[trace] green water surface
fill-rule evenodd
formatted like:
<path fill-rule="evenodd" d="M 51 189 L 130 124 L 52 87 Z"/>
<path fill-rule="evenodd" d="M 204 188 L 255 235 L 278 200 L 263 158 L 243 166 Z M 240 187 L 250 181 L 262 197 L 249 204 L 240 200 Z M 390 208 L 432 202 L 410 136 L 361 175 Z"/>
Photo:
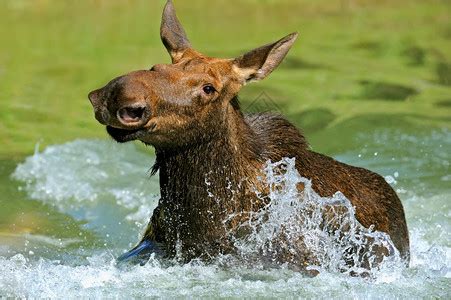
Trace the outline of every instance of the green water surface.
<path fill-rule="evenodd" d="M 110 295 L 180 297 L 192 296 L 239 297 L 358 297 L 450 297 L 451 225 L 450 195 L 451 59 L 451 6 L 448 1 L 366 1 L 352 0 L 330 1 L 286 0 L 174 1 L 193 45 L 205 54 L 220 57 L 232 57 L 295 31 L 301 32 L 300 38 L 282 65 L 265 81 L 245 87 L 240 95 L 244 111 L 272 110 L 280 112 L 302 129 L 315 150 L 352 164 L 369 168 L 395 180 L 393 184 L 404 204 L 412 238 L 413 268 L 398 277 L 389 272 L 384 274 L 391 279 L 378 284 L 352 280 L 329 274 L 309 281 L 287 270 L 224 270 L 217 266 L 192 266 L 164 267 L 155 262 L 144 268 L 122 273 L 111 266 L 113 259 L 136 241 L 158 196 L 157 178 L 149 179 L 147 173 L 153 160 L 152 149 L 136 144 L 118 146 L 109 141 L 103 128 L 95 120 L 86 94 L 117 76 L 138 69 L 146 69 L 156 63 L 170 62 L 159 37 L 159 22 L 164 1 L 126 0 L 105 1 L 5 0 L 0 2 L 0 268 L 0 296 L 37 296 L 58 297 L 65 293 L 95 297 Z M 40 150 L 38 174 L 33 173 L 37 163 L 25 163 L 22 176 L 12 176 L 18 166 L 34 154 L 37 143 Z M 85 187 L 92 188 L 97 197 L 80 193 Z M 107 153 L 112 157 L 107 163 L 100 158 Z M 57 174 L 71 174 L 72 180 Z"/>

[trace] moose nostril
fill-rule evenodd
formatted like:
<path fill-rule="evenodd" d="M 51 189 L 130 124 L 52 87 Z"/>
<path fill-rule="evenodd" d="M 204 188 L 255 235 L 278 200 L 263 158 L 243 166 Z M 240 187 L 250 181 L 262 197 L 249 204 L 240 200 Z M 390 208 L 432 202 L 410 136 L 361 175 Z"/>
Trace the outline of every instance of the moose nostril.
<path fill-rule="evenodd" d="M 125 123 L 135 123 L 139 121 L 143 118 L 145 111 L 146 107 L 123 107 L 125 108 L 121 108 L 118 112 L 118 116 L 121 121 Z"/>

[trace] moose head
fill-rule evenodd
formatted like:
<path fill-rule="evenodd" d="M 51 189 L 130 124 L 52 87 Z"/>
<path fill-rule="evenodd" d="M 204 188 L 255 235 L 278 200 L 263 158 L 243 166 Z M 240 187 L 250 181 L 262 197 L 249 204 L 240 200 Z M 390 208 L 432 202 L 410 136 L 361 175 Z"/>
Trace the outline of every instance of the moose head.
<path fill-rule="evenodd" d="M 260 47 L 234 59 L 222 59 L 208 57 L 193 49 L 176 15 L 173 3 L 169 0 L 164 9 L 161 27 L 161 38 L 172 59 L 172 64 L 158 64 L 147 70 L 136 71 L 112 80 L 104 87 L 90 93 L 89 98 L 94 108 L 96 119 L 102 124 L 107 126 L 108 133 L 117 141 L 121 143 L 136 140 L 161 148 L 181 147 L 208 139 L 218 132 L 217 127 L 224 123 L 231 112 L 240 112 L 236 96 L 241 88 L 249 82 L 264 79 L 280 64 L 295 41 L 299 34 L 293 33 L 276 42 Z"/>

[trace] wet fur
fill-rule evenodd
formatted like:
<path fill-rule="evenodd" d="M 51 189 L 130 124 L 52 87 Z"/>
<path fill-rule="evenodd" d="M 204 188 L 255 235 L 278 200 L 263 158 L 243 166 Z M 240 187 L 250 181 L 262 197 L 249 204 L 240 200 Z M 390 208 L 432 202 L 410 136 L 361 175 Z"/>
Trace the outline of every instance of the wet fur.
<path fill-rule="evenodd" d="M 311 179 L 315 191 L 322 197 L 330 197 L 339 190 L 348 198 L 356 209 L 356 217 L 361 224 L 368 228 L 373 225 L 376 230 L 388 233 L 402 256 L 408 261 L 409 255 L 409 246 L 407 229 L 402 204 L 394 191 L 381 176 L 368 170 L 347 165 L 321 154 L 311 151 L 304 137 L 297 128 L 279 115 L 266 113 L 243 116 L 236 105 L 232 105 L 233 115 L 225 123 L 213 123 L 218 133 L 209 142 L 193 145 L 184 149 L 174 150 L 157 149 L 157 158 L 155 168 L 160 170 L 161 199 L 144 236 L 144 240 L 149 239 L 165 245 L 169 256 L 175 255 L 177 242 L 185 260 L 200 257 L 208 258 L 221 253 L 229 253 L 234 251 L 231 239 L 243 233 L 238 232 L 239 225 L 246 221 L 248 216 L 245 212 L 251 212 L 262 208 L 265 203 L 255 196 L 254 189 L 261 184 L 257 179 L 265 162 L 269 160 L 276 162 L 285 157 L 296 157 L 296 167 L 301 176 Z M 223 223 L 231 214 L 238 215 L 225 224 Z M 288 256 L 276 258 L 282 262 L 289 260 Z M 302 266 L 309 263 L 298 259 L 297 263 Z"/>
<path fill-rule="evenodd" d="M 349 199 L 355 208 L 357 220 L 366 228 L 372 227 L 388 234 L 405 260 L 409 261 L 409 238 L 402 204 L 394 191 L 381 176 L 365 169 L 350 166 L 318 153 L 311 151 L 303 135 L 291 124 L 280 115 L 265 113 L 245 116 L 241 111 L 237 96 L 241 88 L 246 84 L 266 78 L 282 61 L 294 43 L 298 35 L 293 33 L 275 42 L 255 49 L 235 59 L 210 58 L 193 49 L 176 15 L 172 2 L 168 1 L 164 10 L 161 31 L 162 40 L 172 58 L 172 65 L 157 64 L 149 70 L 136 71 L 114 79 L 104 87 L 90 93 L 89 98 L 94 108 L 96 120 L 107 127 L 108 132 L 118 143 L 139 140 L 156 148 L 156 162 L 152 173 L 159 171 L 161 199 L 152 216 L 141 243 L 133 250 L 123 256 L 127 260 L 134 257 L 148 258 L 150 252 L 161 249 L 169 256 L 176 256 L 186 261 L 196 258 L 208 259 L 220 253 L 234 253 L 233 240 L 247 234 L 245 227 L 241 226 L 249 218 L 250 214 L 263 208 L 269 202 L 267 186 L 260 180 L 266 161 L 277 162 L 286 157 L 296 159 L 296 168 L 300 175 L 311 180 L 314 189 L 320 196 L 329 197 L 340 191 Z M 302 240 L 280 242 L 293 243 L 298 250 L 296 254 L 280 251 L 270 259 L 282 263 L 287 262 L 301 270 L 315 261 L 314 254 L 304 247 Z M 388 254 L 386 249 L 378 249 L 378 258 Z M 205 86 L 211 88 L 214 92 L 205 92 Z M 143 113 L 137 115 L 136 108 Z M 264 197 L 257 197 L 257 192 Z"/>

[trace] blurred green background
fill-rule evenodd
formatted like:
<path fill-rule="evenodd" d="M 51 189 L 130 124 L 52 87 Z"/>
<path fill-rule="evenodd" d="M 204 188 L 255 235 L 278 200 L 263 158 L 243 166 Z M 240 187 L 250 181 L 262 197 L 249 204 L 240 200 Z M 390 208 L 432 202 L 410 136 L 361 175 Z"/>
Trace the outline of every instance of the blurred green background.
<path fill-rule="evenodd" d="M 244 109 L 263 93 L 291 120 L 304 129 L 314 148 L 327 153 L 334 153 L 357 130 L 381 126 L 451 127 L 451 43 L 450 2 L 437 0 L 366 1 L 362 0 L 230 0 L 211 1 L 203 0 L 187 1 L 175 0 L 175 4 L 180 18 L 194 46 L 207 55 L 221 57 L 235 57 L 250 49 L 275 40 L 293 31 L 299 31 L 301 36 L 282 66 L 265 81 L 244 88 L 241 95 Z M 103 128 L 95 120 L 87 96 L 88 92 L 103 85 L 112 78 L 134 70 L 148 68 L 156 63 L 169 63 L 169 58 L 159 39 L 159 25 L 164 1 L 130 0 L 93 0 L 73 1 L 39 0 L 1 0 L 0 5 L 0 156 L 2 160 L 20 159 L 32 152 L 39 141 L 41 147 L 81 138 L 107 138 Z"/>

